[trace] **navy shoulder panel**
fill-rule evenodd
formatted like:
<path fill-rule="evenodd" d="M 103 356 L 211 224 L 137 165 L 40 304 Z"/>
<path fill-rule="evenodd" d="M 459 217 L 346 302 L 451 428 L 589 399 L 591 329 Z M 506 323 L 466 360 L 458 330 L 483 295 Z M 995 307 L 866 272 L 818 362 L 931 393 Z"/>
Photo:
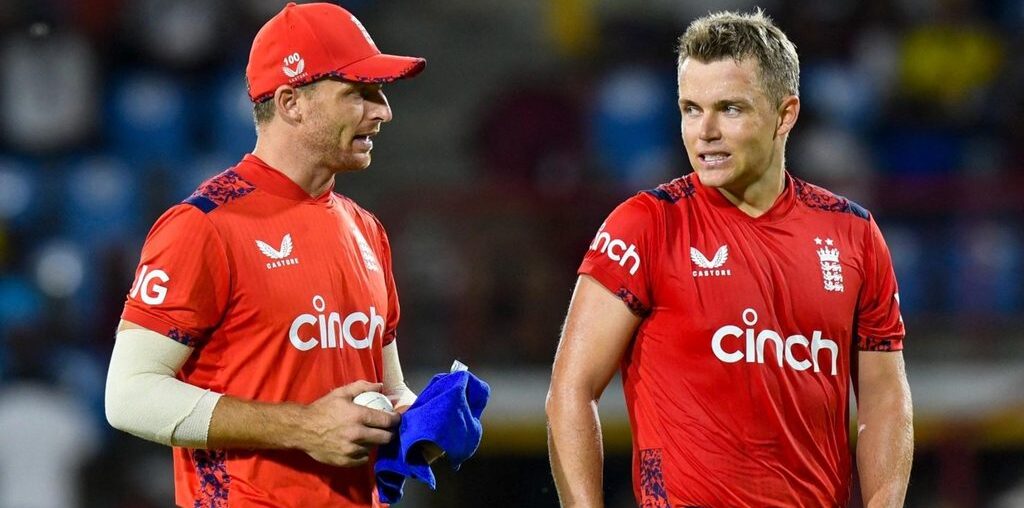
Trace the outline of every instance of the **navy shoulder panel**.
<path fill-rule="evenodd" d="M 215 209 L 219 206 L 248 194 L 255 190 L 255 185 L 246 180 L 233 170 L 229 169 L 208 180 L 199 186 L 196 191 L 182 202 L 196 207 L 204 213 L 208 213 Z"/>
<path fill-rule="evenodd" d="M 673 180 L 670 182 L 660 185 L 656 188 L 643 191 L 659 199 L 670 203 L 674 203 L 683 198 L 690 198 L 696 191 L 692 179 L 693 175 L 691 174 Z"/>
<path fill-rule="evenodd" d="M 797 199 L 810 208 L 837 213 L 848 213 L 865 220 L 869 219 L 869 213 L 867 209 L 847 198 L 835 194 L 822 188 L 792 177 L 794 188 Z"/>

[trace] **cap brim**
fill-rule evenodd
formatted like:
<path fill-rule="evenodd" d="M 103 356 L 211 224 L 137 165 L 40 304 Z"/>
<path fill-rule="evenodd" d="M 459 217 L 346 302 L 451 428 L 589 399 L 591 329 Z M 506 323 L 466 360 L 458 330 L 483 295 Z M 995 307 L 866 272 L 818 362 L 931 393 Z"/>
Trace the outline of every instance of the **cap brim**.
<path fill-rule="evenodd" d="M 410 78 L 420 73 L 425 68 L 425 59 L 417 57 L 412 57 L 383 54 L 378 54 L 346 66 L 337 71 L 337 75 L 347 80 L 368 83 L 386 83 L 401 79 Z"/>

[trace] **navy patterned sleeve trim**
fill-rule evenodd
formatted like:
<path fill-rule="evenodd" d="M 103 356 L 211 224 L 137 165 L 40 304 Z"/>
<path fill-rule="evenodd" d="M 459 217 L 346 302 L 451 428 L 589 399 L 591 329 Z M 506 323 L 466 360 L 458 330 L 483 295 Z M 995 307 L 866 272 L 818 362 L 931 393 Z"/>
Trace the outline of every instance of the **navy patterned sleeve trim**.
<path fill-rule="evenodd" d="M 199 488 L 193 508 L 227 508 L 229 491 L 231 479 L 226 469 L 226 453 L 222 450 L 207 450 L 197 449 L 192 451 L 193 458 L 199 483 Z"/>
<path fill-rule="evenodd" d="M 184 345 L 190 347 L 198 347 L 198 338 L 184 331 L 177 328 L 173 328 L 169 330 L 168 335 L 171 339 Z"/>
<path fill-rule="evenodd" d="M 797 198 L 808 207 L 825 211 L 841 213 L 848 213 L 866 220 L 869 218 L 869 212 L 862 206 L 842 196 L 836 195 L 822 188 L 803 181 L 793 177 L 792 180 Z"/>
<path fill-rule="evenodd" d="M 637 296 L 626 288 L 621 288 L 616 292 L 616 296 L 621 299 L 634 314 L 640 317 L 645 317 L 649 316 L 651 309 L 644 304 Z"/>
<path fill-rule="evenodd" d="M 641 449 L 640 454 L 640 507 L 645 508 L 671 508 L 664 482 L 662 466 L 662 449 Z"/>
<path fill-rule="evenodd" d="M 884 339 L 872 337 L 863 337 L 859 340 L 858 347 L 859 351 L 871 351 L 888 352 L 901 350 L 902 348 L 898 347 L 898 342 L 891 339 Z"/>
<path fill-rule="evenodd" d="M 255 190 L 255 185 L 243 178 L 233 170 L 227 170 L 204 182 L 189 198 L 185 199 L 183 203 L 191 204 L 205 213 L 209 213 L 219 206 L 248 194 Z"/>
<path fill-rule="evenodd" d="M 692 179 L 692 175 L 686 175 L 652 189 L 645 191 L 647 193 L 659 199 L 670 203 L 674 203 L 683 198 L 690 198 L 696 191 Z"/>

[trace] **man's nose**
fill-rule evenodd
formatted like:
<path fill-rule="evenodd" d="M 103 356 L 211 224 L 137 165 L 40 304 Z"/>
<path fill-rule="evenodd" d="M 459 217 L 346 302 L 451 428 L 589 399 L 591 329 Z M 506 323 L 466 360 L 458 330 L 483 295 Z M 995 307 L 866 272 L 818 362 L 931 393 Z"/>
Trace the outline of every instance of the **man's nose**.
<path fill-rule="evenodd" d="M 393 117 L 393 114 L 389 104 L 386 98 L 382 93 L 376 100 L 369 101 L 371 110 L 370 115 L 371 119 L 383 123 L 391 121 Z"/>
<path fill-rule="evenodd" d="M 720 138 L 720 132 L 717 120 L 716 115 L 712 114 L 706 114 L 701 118 L 700 123 L 699 135 L 701 140 L 712 140 Z"/>

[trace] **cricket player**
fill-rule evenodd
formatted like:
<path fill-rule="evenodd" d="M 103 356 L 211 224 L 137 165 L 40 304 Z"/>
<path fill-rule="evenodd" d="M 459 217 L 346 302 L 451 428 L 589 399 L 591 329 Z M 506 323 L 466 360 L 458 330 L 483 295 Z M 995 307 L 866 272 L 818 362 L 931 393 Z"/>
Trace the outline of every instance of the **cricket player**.
<path fill-rule="evenodd" d="M 620 366 L 632 433 L 634 494 L 642 507 L 846 507 L 852 492 L 849 403 L 851 381 L 857 396 L 857 460 L 863 499 L 868 507 L 902 507 L 912 462 L 912 409 L 902 354 L 904 330 L 890 254 L 872 215 L 856 203 L 792 176 L 785 169 L 784 148 L 800 112 L 798 58 L 793 43 L 760 11 L 751 14 L 717 13 L 695 20 L 679 40 L 678 91 L 682 138 L 694 172 L 626 200 L 602 223 L 582 263 L 555 361 L 547 405 L 550 460 L 563 506 L 602 507 L 602 442 L 597 403 L 616 368 Z"/>
<path fill-rule="evenodd" d="M 175 502 L 182 507 L 268 506 L 281 507 L 377 507 L 373 466 L 376 447 L 392 440 L 401 416 L 355 405 L 352 398 L 365 391 L 385 392 L 399 408 L 416 400 L 404 382 L 395 340 L 399 309 L 387 236 L 377 218 L 334 190 L 334 175 L 368 167 L 375 136 L 393 116 L 380 84 L 417 75 L 425 65 L 424 59 L 381 54 L 358 19 L 334 4 L 289 4 L 263 26 L 253 41 L 246 74 L 258 132 L 257 146 L 236 165 L 205 182 L 189 197 L 163 214 L 147 236 L 135 279 L 124 308 L 110 364 L 106 393 L 106 415 L 113 427 L 173 447 Z"/>

